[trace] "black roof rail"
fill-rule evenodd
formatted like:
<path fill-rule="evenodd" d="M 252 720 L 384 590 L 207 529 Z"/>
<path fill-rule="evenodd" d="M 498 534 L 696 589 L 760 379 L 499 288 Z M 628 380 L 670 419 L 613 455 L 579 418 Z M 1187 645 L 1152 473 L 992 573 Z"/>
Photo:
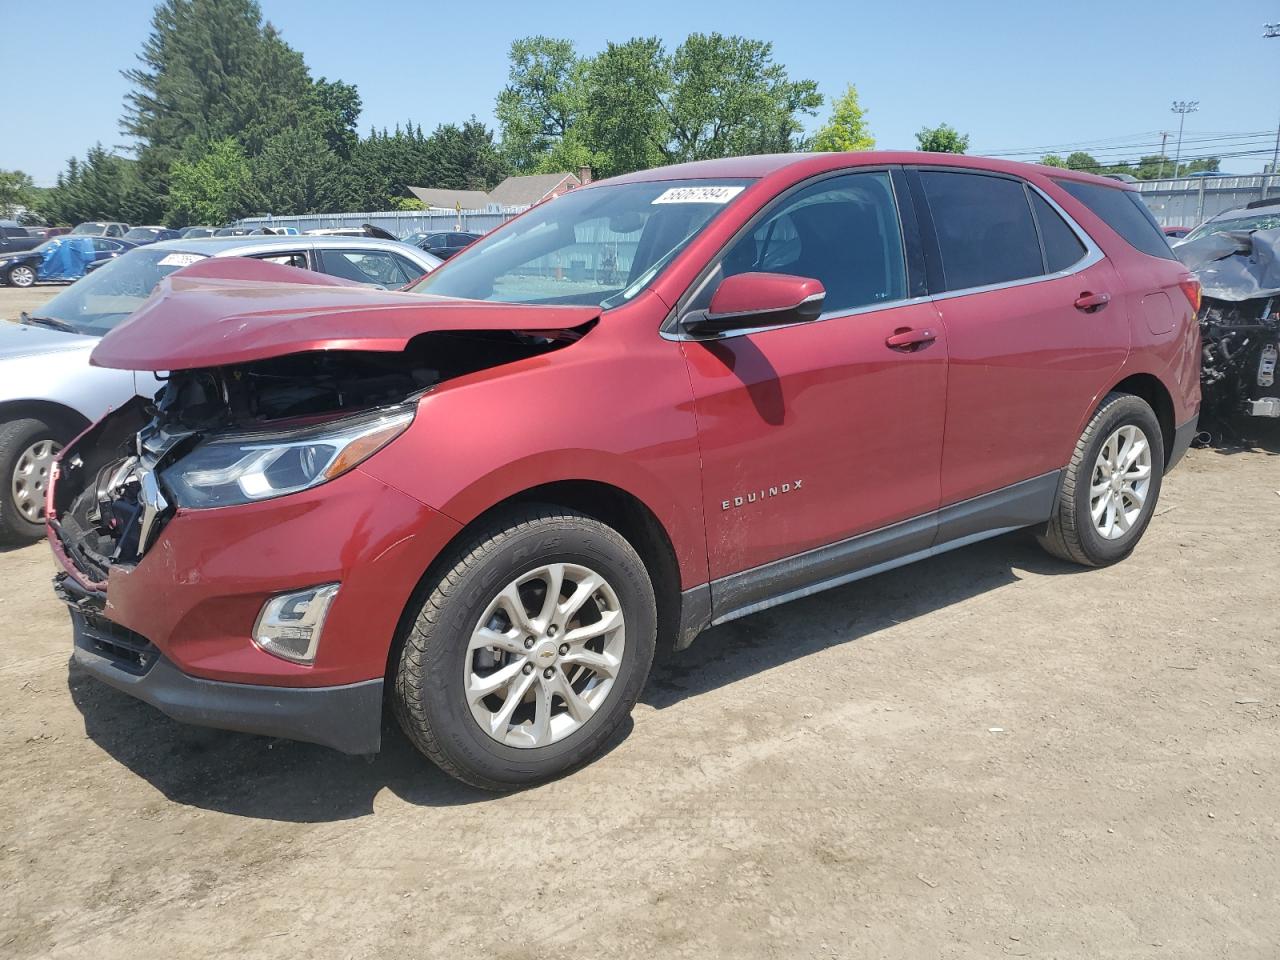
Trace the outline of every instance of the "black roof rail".
<path fill-rule="evenodd" d="M 1280 195 L 1274 197 L 1253 201 L 1245 204 L 1245 209 L 1253 209 L 1261 207 L 1280 204 Z"/>

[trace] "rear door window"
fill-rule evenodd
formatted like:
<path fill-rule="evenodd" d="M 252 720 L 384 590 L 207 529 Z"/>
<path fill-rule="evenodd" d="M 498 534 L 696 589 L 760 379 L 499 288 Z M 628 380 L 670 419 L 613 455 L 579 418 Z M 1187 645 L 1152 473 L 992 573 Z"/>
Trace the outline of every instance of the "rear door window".
<path fill-rule="evenodd" d="M 1087 207 L 1134 248 L 1149 255 L 1171 260 L 1176 259 L 1160 227 L 1138 193 L 1128 190 L 1057 178 L 1056 183 L 1068 193 Z"/>
<path fill-rule="evenodd" d="M 388 287 L 398 287 L 415 278 L 406 275 L 399 262 L 400 258 L 391 252 L 376 250 L 323 250 L 324 273 L 361 283 L 382 285 Z"/>
<path fill-rule="evenodd" d="M 1023 184 L 1016 180 L 976 173 L 922 170 L 919 174 L 932 217 L 940 251 L 946 290 L 953 291 L 998 284 L 1039 276 L 1044 272 L 1037 230 Z"/>
<path fill-rule="evenodd" d="M 1040 233 L 1044 254 L 1046 272 L 1053 273 L 1065 270 L 1086 256 L 1086 248 L 1074 231 L 1049 203 L 1037 192 L 1028 188 Z"/>

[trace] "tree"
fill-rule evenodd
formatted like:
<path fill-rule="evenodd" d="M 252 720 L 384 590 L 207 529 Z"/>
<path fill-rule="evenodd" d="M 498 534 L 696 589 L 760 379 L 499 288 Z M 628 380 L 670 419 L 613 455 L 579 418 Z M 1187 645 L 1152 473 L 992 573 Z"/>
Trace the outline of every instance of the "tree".
<path fill-rule="evenodd" d="M 88 220 L 120 220 L 133 223 L 148 222 L 157 219 L 159 200 L 140 175 L 139 166 L 135 161 L 110 153 L 99 144 L 89 149 L 83 161 L 73 157 L 68 162 L 67 169 L 58 176 L 55 186 L 46 191 L 39 203 L 39 213 L 53 223 L 74 224 Z"/>
<path fill-rule="evenodd" d="M 1041 165 L 1059 168 L 1065 168 L 1067 164 L 1065 160 L 1060 155 L 1054 154 L 1046 154 L 1040 158 L 1039 162 Z"/>
<path fill-rule="evenodd" d="M 510 165 L 517 170 L 530 171 L 563 140 L 576 123 L 585 101 L 582 84 L 584 64 L 576 55 L 571 41 L 540 36 L 514 40 L 509 51 L 510 66 L 508 85 L 499 93 L 495 114 L 501 127 L 503 150 Z"/>
<path fill-rule="evenodd" d="M 19 170 L 0 170 L 0 217 L 15 218 L 20 212 L 33 208 L 35 199 L 34 182 L 29 175 Z"/>
<path fill-rule="evenodd" d="M 634 38 L 624 43 L 610 43 L 596 58 L 577 58 L 569 41 L 534 36 L 512 45 L 510 78 L 497 103 L 504 153 L 517 171 L 566 170 L 585 164 L 608 176 L 660 163 L 797 149 L 802 128 L 800 114 L 814 114 L 823 101 L 813 81 L 791 81 L 784 66 L 773 61 L 771 43 L 715 34 L 692 34 L 670 54 L 657 38 Z"/>
<path fill-rule="evenodd" d="M 242 149 L 233 137 L 226 137 L 201 145 L 200 149 L 191 151 L 198 159 L 178 159 L 170 170 L 170 187 L 166 212 L 169 222 L 176 224 L 205 224 L 216 225 L 248 215 L 261 207 L 261 199 L 256 191 L 251 166 Z"/>
<path fill-rule="evenodd" d="M 261 153 L 251 162 L 254 191 L 263 208 L 280 215 L 324 212 L 334 208 L 340 202 L 339 183 L 339 159 L 319 131 L 312 127 L 297 127 L 281 131 L 266 142 Z"/>
<path fill-rule="evenodd" d="M 1102 170 L 1102 166 L 1097 159 L 1087 152 L 1076 151 L 1069 154 L 1065 160 L 1065 167 L 1068 169 L 1086 172 L 1098 173 Z"/>
<path fill-rule="evenodd" d="M 960 133 L 945 122 L 934 128 L 923 127 L 916 135 L 920 151 L 944 153 L 962 154 L 967 151 L 969 144 L 969 135 Z"/>
<path fill-rule="evenodd" d="M 844 94 L 832 101 L 832 116 L 813 138 L 812 149 L 819 151 L 842 152 L 871 150 L 875 148 L 875 139 L 871 136 L 865 117 L 865 110 L 860 106 L 856 89 L 853 84 L 849 84 Z"/>
<path fill-rule="evenodd" d="M 426 143 L 428 160 L 434 169 L 429 180 L 413 185 L 427 185 L 450 189 L 490 190 L 506 177 L 508 169 L 493 138 L 493 133 L 473 116 L 460 127 L 454 124 L 439 125 Z"/>
<path fill-rule="evenodd" d="M 673 86 L 663 105 L 670 121 L 667 142 L 661 150 L 668 163 L 764 152 L 786 152 L 797 148 L 802 126 L 797 114 L 814 114 L 824 101 L 812 80 L 791 81 L 784 66 L 772 61 L 772 43 L 716 34 L 690 34 L 667 62 Z"/>

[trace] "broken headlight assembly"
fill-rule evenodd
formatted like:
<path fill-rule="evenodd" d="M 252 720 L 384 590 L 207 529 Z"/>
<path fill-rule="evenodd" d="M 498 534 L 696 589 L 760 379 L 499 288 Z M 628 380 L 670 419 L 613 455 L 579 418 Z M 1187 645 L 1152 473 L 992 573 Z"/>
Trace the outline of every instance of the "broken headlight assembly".
<path fill-rule="evenodd" d="M 181 508 L 207 508 L 244 504 L 302 491 L 343 475 L 400 435 L 412 423 L 417 407 L 412 407 L 312 425 L 296 430 L 220 436 L 205 440 L 163 472 L 164 483 Z"/>

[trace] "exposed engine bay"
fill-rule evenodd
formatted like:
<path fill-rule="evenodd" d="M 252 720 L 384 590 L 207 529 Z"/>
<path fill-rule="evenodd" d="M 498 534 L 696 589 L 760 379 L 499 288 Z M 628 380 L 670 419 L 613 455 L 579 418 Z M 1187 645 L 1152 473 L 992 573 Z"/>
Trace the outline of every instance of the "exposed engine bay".
<path fill-rule="evenodd" d="M 580 338 L 582 330 L 567 330 L 550 337 L 508 331 L 430 332 L 411 339 L 403 351 L 317 351 L 287 355 L 235 365 L 172 372 L 152 402 L 138 397 L 94 425 L 66 451 L 59 466 L 50 521 L 63 551 L 89 587 L 102 588 L 112 565 L 136 563 L 179 507 L 216 507 L 293 492 L 328 480 L 395 437 L 413 420 L 418 399 L 441 383 L 472 373 L 560 349 Z"/>
<path fill-rule="evenodd" d="M 1175 247 L 1175 253 L 1201 281 L 1203 297 L 1199 317 L 1202 340 L 1201 375 L 1204 418 L 1229 431 L 1232 420 L 1242 417 L 1280 418 L 1280 384 L 1276 378 L 1280 353 L 1280 229 L 1212 234 Z"/>
<path fill-rule="evenodd" d="M 1201 381 L 1204 411 L 1219 422 L 1241 414 L 1248 416 L 1280 418 L 1280 385 L 1277 380 L 1277 368 L 1280 357 L 1280 295 L 1266 298 L 1231 302 L 1205 297 L 1200 314 L 1202 345 Z"/>

